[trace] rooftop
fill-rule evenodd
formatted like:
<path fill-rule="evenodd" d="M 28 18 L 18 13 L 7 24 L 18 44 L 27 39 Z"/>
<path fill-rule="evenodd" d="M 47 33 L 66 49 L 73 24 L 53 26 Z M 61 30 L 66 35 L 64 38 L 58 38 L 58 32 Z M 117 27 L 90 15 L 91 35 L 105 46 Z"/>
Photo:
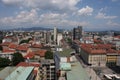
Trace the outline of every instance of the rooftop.
<path fill-rule="evenodd" d="M 31 66 L 36 67 L 40 67 L 40 63 L 35 62 L 37 63 L 33 62 L 35 63 L 32 62 L 28 62 L 30 63 L 26 62 L 20 62 L 17 66 L 17 67 L 21 66 L 26 67 Z"/>
<path fill-rule="evenodd" d="M 29 75 L 32 71 L 34 68 L 35 67 L 18 67 L 17 69 L 13 71 L 10 75 L 5 78 L 5 80 L 26 80 L 27 79 Z"/>
<path fill-rule="evenodd" d="M 4 68 L 1 72 L 0 70 L 0 80 L 3 80 L 17 68 L 15 67 L 8 67 Z"/>
<path fill-rule="evenodd" d="M 71 56 L 71 54 L 70 56 L 71 52 L 75 51 L 72 49 L 63 49 L 63 51 L 60 51 L 59 54 L 61 57 L 67 57 Z"/>
<path fill-rule="evenodd" d="M 74 62 L 76 63 L 71 63 L 71 71 L 68 71 L 67 74 L 67 80 L 89 80 L 88 74 L 87 73 L 84 68 L 83 68 L 79 62 Z"/>

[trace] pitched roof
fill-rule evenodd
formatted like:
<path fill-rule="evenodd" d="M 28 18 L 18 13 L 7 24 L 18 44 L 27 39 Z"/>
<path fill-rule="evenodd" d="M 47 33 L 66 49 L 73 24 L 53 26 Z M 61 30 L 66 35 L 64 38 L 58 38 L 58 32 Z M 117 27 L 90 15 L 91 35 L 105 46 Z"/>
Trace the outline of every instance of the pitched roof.
<path fill-rule="evenodd" d="M 113 49 L 109 49 L 108 51 L 107 49 L 107 53 L 117 53 L 117 51 Z"/>
<path fill-rule="evenodd" d="M 31 47 L 36 48 L 41 48 L 43 46 L 40 44 L 34 44 L 32 45 L 31 46 Z"/>
<path fill-rule="evenodd" d="M 102 48 L 107 48 L 102 46 L 104 45 L 98 45 L 86 44 L 82 44 L 81 47 L 83 50 L 90 54 L 105 54 L 106 52 L 106 50 Z"/>
<path fill-rule="evenodd" d="M 38 50 L 34 52 L 35 54 L 41 56 L 42 57 L 46 56 L 45 55 L 46 50 Z"/>
<path fill-rule="evenodd" d="M 29 44 L 21 44 L 23 45 L 19 45 L 16 49 L 18 50 L 27 51 L 29 46 Z"/>
<path fill-rule="evenodd" d="M 17 50 L 13 50 L 8 48 L 3 48 L 3 53 L 8 53 L 6 52 L 13 53 Z"/>
<path fill-rule="evenodd" d="M 8 47 L 13 49 L 17 49 L 16 48 L 18 45 L 14 43 L 11 43 L 11 45 L 10 43 Z"/>
<path fill-rule="evenodd" d="M 33 52 L 29 52 L 28 54 L 23 57 L 26 58 L 33 58 L 34 57 L 34 53 Z"/>
<path fill-rule="evenodd" d="M 30 63 L 26 62 L 20 62 L 17 66 L 17 67 L 21 66 L 26 67 L 31 66 L 36 67 L 40 67 L 40 64 L 35 62 L 28 62 Z"/>
<path fill-rule="evenodd" d="M 11 44 L 11 42 L 4 42 L 0 44 L 0 45 L 5 46 L 9 46 L 7 45 Z"/>

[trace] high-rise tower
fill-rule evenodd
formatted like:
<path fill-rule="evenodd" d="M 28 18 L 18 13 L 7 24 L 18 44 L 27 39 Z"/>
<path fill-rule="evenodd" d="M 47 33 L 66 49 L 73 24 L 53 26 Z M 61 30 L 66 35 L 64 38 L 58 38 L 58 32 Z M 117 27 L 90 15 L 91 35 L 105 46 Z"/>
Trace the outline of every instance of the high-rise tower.
<path fill-rule="evenodd" d="M 55 45 L 57 41 L 57 29 L 58 28 L 54 27 L 54 41 Z"/>
<path fill-rule="evenodd" d="M 73 40 L 80 40 L 81 37 L 82 39 L 82 26 L 78 26 L 78 27 L 73 29 Z"/>

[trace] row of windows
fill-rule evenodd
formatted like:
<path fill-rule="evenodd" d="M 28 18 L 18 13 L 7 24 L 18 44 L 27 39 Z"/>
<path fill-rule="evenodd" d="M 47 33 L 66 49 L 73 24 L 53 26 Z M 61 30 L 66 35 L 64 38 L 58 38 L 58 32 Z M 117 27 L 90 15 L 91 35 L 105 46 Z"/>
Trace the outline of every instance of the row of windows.
<path fill-rule="evenodd" d="M 106 58 L 104 57 L 89 57 L 89 61 L 92 61 L 90 62 L 95 61 L 106 61 Z"/>

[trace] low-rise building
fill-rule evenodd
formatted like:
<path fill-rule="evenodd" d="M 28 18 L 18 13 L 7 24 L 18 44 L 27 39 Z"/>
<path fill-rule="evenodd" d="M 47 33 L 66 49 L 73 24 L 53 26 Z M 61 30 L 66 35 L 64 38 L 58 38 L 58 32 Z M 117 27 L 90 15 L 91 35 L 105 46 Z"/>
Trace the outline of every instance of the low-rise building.
<path fill-rule="evenodd" d="M 1 71 L 0 72 L 0 80 L 35 80 L 34 69 L 34 67 L 7 67 Z"/>
<path fill-rule="evenodd" d="M 100 44 L 102 45 L 98 44 L 100 45 L 85 44 L 82 44 L 81 46 L 81 50 L 80 54 L 84 61 L 88 64 L 92 66 L 106 66 L 106 49 L 109 49 L 111 47 L 108 45 Z"/>
<path fill-rule="evenodd" d="M 117 61 L 116 65 L 117 63 L 117 66 L 120 66 L 120 51 L 118 51 Z"/>
<path fill-rule="evenodd" d="M 106 56 L 107 66 L 115 66 L 117 62 L 118 54 L 116 50 L 110 49 L 108 50 L 107 51 Z"/>
<path fill-rule="evenodd" d="M 41 61 L 40 72 L 40 77 L 41 79 L 39 80 L 56 80 L 55 77 L 56 76 L 55 71 L 55 65 L 54 60 L 43 60 Z"/>

